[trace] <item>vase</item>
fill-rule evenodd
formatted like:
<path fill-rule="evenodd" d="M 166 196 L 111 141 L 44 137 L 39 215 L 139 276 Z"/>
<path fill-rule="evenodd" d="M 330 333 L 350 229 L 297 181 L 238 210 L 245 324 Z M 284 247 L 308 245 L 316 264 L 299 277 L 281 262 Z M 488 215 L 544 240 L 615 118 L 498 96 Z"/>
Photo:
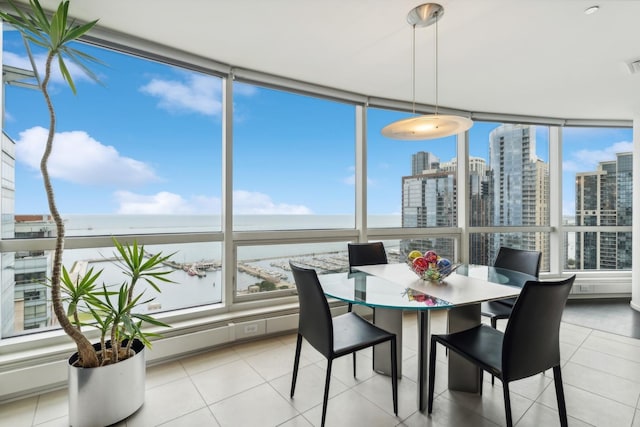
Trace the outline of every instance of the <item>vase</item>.
<path fill-rule="evenodd" d="M 78 357 L 76 352 L 68 361 L 69 425 L 73 427 L 97 427 L 110 425 L 119 422 L 136 412 L 144 404 L 146 371 L 145 348 L 141 341 L 135 340 L 132 347 L 136 354 L 124 360 L 114 364 L 93 368 L 85 368 L 73 366 Z M 100 344 L 94 344 L 95 349 L 100 350 Z"/>

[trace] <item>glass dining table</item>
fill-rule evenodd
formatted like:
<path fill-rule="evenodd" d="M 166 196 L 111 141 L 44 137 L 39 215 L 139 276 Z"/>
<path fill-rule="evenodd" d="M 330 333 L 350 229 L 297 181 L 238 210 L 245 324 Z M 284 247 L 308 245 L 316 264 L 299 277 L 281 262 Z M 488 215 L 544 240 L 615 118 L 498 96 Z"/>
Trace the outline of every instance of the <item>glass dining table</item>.
<path fill-rule="evenodd" d="M 375 308 L 374 322 L 381 327 L 395 333 L 398 341 L 398 368 L 401 373 L 402 323 L 402 311 L 415 310 L 418 314 L 418 406 L 422 412 L 427 408 L 428 365 L 430 346 L 430 314 L 432 310 L 447 310 L 447 328 L 449 333 L 467 329 L 481 323 L 480 306 L 482 302 L 517 297 L 523 285 L 530 280 L 538 280 L 533 276 L 501 268 L 475 265 L 461 265 L 449 276 L 441 282 L 422 281 L 406 264 L 381 264 L 356 267 L 357 272 L 329 274 L 318 276 L 326 296 L 354 304 Z M 449 389 L 468 392 L 479 392 L 481 377 L 479 369 L 459 356 L 450 352 L 448 357 Z M 384 374 L 390 374 L 389 350 L 387 345 L 377 346 L 374 352 L 374 370 Z"/>

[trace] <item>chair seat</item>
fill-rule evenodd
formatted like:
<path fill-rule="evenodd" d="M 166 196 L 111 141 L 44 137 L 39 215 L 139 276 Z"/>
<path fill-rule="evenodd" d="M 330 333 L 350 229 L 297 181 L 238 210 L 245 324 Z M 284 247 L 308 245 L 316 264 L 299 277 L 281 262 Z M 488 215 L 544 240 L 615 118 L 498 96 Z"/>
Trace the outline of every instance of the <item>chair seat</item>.
<path fill-rule="evenodd" d="M 450 334 L 433 335 L 433 339 L 445 346 L 450 348 L 466 358 L 472 360 L 475 364 L 480 366 L 485 370 L 499 377 L 502 371 L 502 361 L 503 333 L 489 326 L 483 324 L 466 330 Z"/>
<path fill-rule="evenodd" d="M 394 335 L 372 324 L 352 311 L 345 314 L 333 317 L 334 335 L 334 354 L 338 357 L 369 347 L 373 344 L 381 343 L 390 340 Z"/>
<path fill-rule="evenodd" d="M 510 298 L 508 299 L 495 301 L 485 302 L 481 303 L 481 313 L 483 316 L 498 319 L 507 319 L 511 316 L 512 309 L 516 299 L 514 298 Z"/>

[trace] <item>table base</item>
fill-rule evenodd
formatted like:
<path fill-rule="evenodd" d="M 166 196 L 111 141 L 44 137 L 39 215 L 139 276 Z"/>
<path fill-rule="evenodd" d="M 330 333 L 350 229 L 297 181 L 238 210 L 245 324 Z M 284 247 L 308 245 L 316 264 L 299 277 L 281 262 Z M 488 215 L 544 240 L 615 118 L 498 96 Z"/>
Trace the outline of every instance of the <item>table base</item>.
<path fill-rule="evenodd" d="M 403 311 L 396 309 L 389 309 L 377 307 L 374 312 L 373 323 L 389 332 L 396 334 L 397 358 L 397 372 L 398 378 L 402 378 L 402 350 L 403 342 L 402 338 L 403 334 Z M 374 346 L 373 353 L 373 368 L 375 372 L 386 375 L 391 376 L 390 343 L 388 342 Z"/>

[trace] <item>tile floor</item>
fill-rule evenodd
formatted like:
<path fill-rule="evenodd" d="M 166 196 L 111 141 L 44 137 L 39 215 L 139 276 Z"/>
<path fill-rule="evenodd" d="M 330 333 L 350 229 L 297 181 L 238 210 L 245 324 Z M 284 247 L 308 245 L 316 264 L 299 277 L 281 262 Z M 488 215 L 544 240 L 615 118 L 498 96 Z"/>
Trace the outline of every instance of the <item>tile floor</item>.
<path fill-rule="evenodd" d="M 117 425 L 121 427 L 154 426 L 248 426 L 317 426 L 320 422 L 325 363 L 323 358 L 309 346 L 304 347 L 295 398 L 289 399 L 289 392 L 296 334 L 246 343 L 148 368 L 146 402 L 139 412 Z M 358 378 L 353 378 L 350 357 L 335 360 L 326 426 L 499 426 L 505 424 L 502 390 L 499 380 L 493 388 L 486 374 L 483 396 L 447 391 L 446 386 L 446 360 L 443 349 L 439 348 L 434 411 L 431 417 L 416 410 L 416 351 L 417 333 L 415 315 L 406 314 L 403 353 L 403 377 L 399 384 L 399 416 L 393 416 L 390 379 L 372 372 L 370 351 L 358 352 Z M 640 341 L 563 322 L 561 332 L 563 375 L 570 426 L 640 427 Z M 511 391 L 513 416 L 518 427 L 559 426 L 551 372 L 513 383 Z M 30 426 L 49 427 L 68 425 L 66 390 L 60 390 L 0 406 L 0 427 Z M 444 331 L 444 315 L 433 313 L 432 332 Z"/>

